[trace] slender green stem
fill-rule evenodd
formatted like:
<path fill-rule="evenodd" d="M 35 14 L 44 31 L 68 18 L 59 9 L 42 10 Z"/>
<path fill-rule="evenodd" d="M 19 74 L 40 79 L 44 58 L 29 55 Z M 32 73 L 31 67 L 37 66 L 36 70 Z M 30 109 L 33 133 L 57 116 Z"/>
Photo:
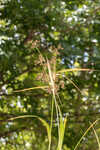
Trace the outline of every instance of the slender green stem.
<path fill-rule="evenodd" d="M 50 138 L 48 150 L 50 150 L 51 146 L 51 142 L 52 132 L 53 121 L 53 117 L 54 107 L 54 97 L 52 95 L 52 99 L 51 112 L 51 119 L 50 132 Z"/>

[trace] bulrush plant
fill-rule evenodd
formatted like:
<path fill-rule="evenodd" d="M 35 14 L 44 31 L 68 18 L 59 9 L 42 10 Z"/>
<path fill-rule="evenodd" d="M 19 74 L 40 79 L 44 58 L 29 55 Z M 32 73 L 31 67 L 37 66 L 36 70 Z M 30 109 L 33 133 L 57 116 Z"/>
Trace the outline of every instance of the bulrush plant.
<path fill-rule="evenodd" d="M 46 84 L 45 86 L 41 86 L 35 87 L 19 90 L 13 91 L 16 92 L 26 92 L 30 90 L 41 89 L 45 90 L 50 94 L 52 94 L 52 98 L 51 111 L 51 118 L 50 123 L 51 121 L 50 125 L 43 119 L 38 116 L 32 115 L 28 115 L 20 116 L 12 118 L 9 119 L 12 120 L 13 120 L 21 118 L 27 118 L 25 117 L 31 118 L 29 117 L 34 118 L 36 118 L 41 121 L 41 123 L 45 126 L 47 130 L 48 140 L 49 141 L 48 150 L 50 150 L 51 149 L 52 137 L 53 122 L 54 110 L 55 108 L 56 110 L 57 121 L 58 131 L 58 143 L 57 150 L 62 150 L 63 141 L 64 137 L 65 128 L 67 119 L 66 117 L 64 118 L 63 118 L 60 108 L 60 106 L 57 101 L 57 97 L 59 97 L 58 93 L 57 92 L 59 88 L 60 84 L 58 85 L 57 86 L 56 81 L 58 77 L 57 78 L 56 67 L 56 56 L 53 56 L 50 62 L 46 56 L 46 58 L 45 60 L 41 53 L 40 54 L 40 61 L 37 63 L 40 63 L 43 67 L 43 72 L 39 74 L 38 79 L 40 79 L 40 74 L 42 75 L 41 78 L 44 74 L 45 76 L 45 78 L 43 78 L 43 82 L 47 83 Z M 53 62 L 53 66 L 52 64 Z"/>
<path fill-rule="evenodd" d="M 63 117 L 60 106 L 61 102 L 60 97 L 59 99 L 58 90 L 60 89 L 60 85 L 62 87 L 64 87 L 64 81 L 59 83 L 58 84 L 59 78 L 59 76 L 64 75 L 64 73 L 69 72 L 86 71 L 95 71 L 95 70 L 79 68 L 71 69 L 65 69 L 57 71 L 56 68 L 56 58 L 58 54 L 58 52 L 56 48 L 56 52 L 50 60 L 46 57 L 45 59 L 42 54 L 39 51 L 39 60 L 35 63 L 37 64 L 39 63 L 43 68 L 43 70 L 37 77 L 38 80 L 42 80 L 45 84 L 44 86 L 31 87 L 31 88 L 24 89 L 13 91 L 16 92 L 26 92 L 30 90 L 34 90 L 39 89 L 44 90 L 49 93 L 48 94 L 52 95 L 51 104 L 51 117 L 50 124 L 45 120 L 38 116 L 32 115 L 28 115 L 20 116 L 8 119 L 13 121 L 13 120 L 21 118 L 36 118 L 41 121 L 41 122 L 45 127 L 47 131 L 48 139 L 49 143 L 48 146 L 48 150 L 51 150 L 52 138 L 53 122 L 54 110 L 56 110 L 57 125 L 58 129 L 58 140 L 57 149 L 55 150 L 62 150 L 64 137 L 65 130 L 67 122 L 67 116 L 65 117 Z M 92 127 L 100 120 L 98 119 L 90 125 L 90 126 L 83 135 L 76 145 L 74 149 L 75 150 L 76 150 L 79 145 L 85 136 L 91 128 L 92 128 L 96 137 L 98 143 L 99 149 L 100 150 L 100 143 L 98 137 L 94 128 Z M 65 78 L 72 84 L 73 84 L 78 91 L 82 94 L 80 90 L 74 82 L 68 78 Z"/>

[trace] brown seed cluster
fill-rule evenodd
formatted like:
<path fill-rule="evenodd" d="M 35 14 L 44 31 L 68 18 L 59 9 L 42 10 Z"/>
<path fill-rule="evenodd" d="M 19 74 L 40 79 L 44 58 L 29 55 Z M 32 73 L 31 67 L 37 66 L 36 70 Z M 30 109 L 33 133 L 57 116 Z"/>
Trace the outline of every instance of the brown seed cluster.
<path fill-rule="evenodd" d="M 57 91 L 58 93 L 59 88 L 64 88 L 64 82 L 59 80 L 58 76 L 56 74 L 56 68 L 57 58 L 59 54 L 58 50 L 62 48 L 60 46 L 59 44 L 58 48 L 54 48 L 53 46 L 49 48 L 53 51 L 50 52 L 52 52 L 52 56 L 48 61 L 48 63 L 47 63 L 47 61 L 42 55 L 41 53 L 39 56 L 39 58 L 37 62 L 36 63 L 36 64 L 40 64 L 42 68 L 42 72 L 38 74 L 37 79 L 38 80 L 40 80 L 46 84 L 49 85 L 48 89 L 46 89 L 48 93 L 52 93 L 53 89 L 56 95 Z M 51 79 L 52 77 L 53 84 L 52 86 Z M 50 69 L 49 67 L 48 69 L 48 64 L 49 62 Z M 51 73 L 51 78 L 49 72 L 49 70 Z"/>

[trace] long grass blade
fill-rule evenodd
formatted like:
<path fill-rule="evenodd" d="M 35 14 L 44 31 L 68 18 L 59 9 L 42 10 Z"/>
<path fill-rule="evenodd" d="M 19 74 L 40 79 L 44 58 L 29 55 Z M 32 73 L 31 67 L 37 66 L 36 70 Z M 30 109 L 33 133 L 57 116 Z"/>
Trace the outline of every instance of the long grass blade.
<path fill-rule="evenodd" d="M 95 129 L 94 128 L 93 126 L 92 128 L 93 130 L 98 144 L 99 150 L 100 150 L 100 141 Z"/>
<path fill-rule="evenodd" d="M 75 68 L 71 69 L 64 69 L 57 72 L 58 73 L 70 72 L 79 71 L 100 71 L 98 70 L 91 69 L 85 68 Z"/>
<path fill-rule="evenodd" d="M 67 118 L 64 118 L 64 120 L 61 114 L 60 113 L 60 118 L 59 131 L 59 138 L 57 150 L 62 150 L 63 141 L 64 137 L 65 129 Z"/>
<path fill-rule="evenodd" d="M 77 90 L 82 94 L 83 94 L 79 88 L 72 80 L 67 77 L 66 77 L 68 81 L 72 83 Z"/>
<path fill-rule="evenodd" d="M 84 137 L 88 132 L 100 119 L 97 119 L 97 120 L 93 122 L 85 132 L 76 145 L 74 149 L 75 150 L 76 150 L 80 143 L 83 139 Z"/>
<path fill-rule="evenodd" d="M 52 103 L 51 114 L 51 121 L 50 132 L 52 132 L 52 127 L 53 117 L 54 103 L 55 102 L 56 102 L 55 88 L 55 84 L 53 78 L 53 74 L 51 70 L 50 64 L 48 58 L 47 60 L 47 65 L 49 74 L 50 82 L 51 87 L 53 95 L 52 99 Z M 50 138 L 49 149 L 50 150 L 51 144 L 51 140 Z M 57 117 L 58 115 L 58 111 L 56 109 L 57 113 Z"/>
<path fill-rule="evenodd" d="M 55 66 L 53 71 L 52 72 L 50 64 L 48 59 L 47 58 L 47 63 L 49 75 L 51 85 L 53 97 L 52 100 L 53 105 L 55 101 L 55 105 L 57 118 L 58 132 L 59 134 L 59 116 L 60 108 L 58 104 L 56 99 L 55 86 L 55 76 L 52 75 L 56 75 L 56 71 Z M 52 117 L 53 117 L 53 113 L 52 113 L 51 118 L 51 131 L 52 129 L 52 122 L 53 118 Z M 52 110 L 54 108 L 52 105 Z M 53 112 L 53 110 L 51 111 Z"/>
<path fill-rule="evenodd" d="M 46 128 L 48 136 L 49 144 L 51 141 L 51 130 L 49 125 L 45 120 L 38 116 L 32 115 L 25 115 L 21 116 L 13 117 L 9 119 L 8 120 L 8 121 L 12 121 L 17 119 L 28 118 L 36 118 L 42 122 L 42 123 Z M 48 147 L 48 149 L 49 149 L 49 148 Z"/>
<path fill-rule="evenodd" d="M 12 91 L 16 93 L 19 92 L 23 92 L 32 90 L 39 89 L 45 89 L 49 87 L 47 86 L 40 86 L 36 87 L 29 88 L 18 90 Z"/>

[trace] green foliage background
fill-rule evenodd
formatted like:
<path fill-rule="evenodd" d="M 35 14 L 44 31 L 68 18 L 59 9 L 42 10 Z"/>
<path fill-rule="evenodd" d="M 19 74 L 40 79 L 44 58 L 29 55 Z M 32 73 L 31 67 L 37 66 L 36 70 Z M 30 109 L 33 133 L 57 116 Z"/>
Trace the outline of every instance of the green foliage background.
<path fill-rule="evenodd" d="M 100 114 L 100 71 L 99 73 L 100 65 L 100 0 L 59 0 L 18 0 L 0 0 L 0 150 L 20 150 L 18 149 L 26 150 L 47 150 L 48 144 L 48 139 L 46 129 L 40 121 L 35 118 L 21 118 L 14 120 L 9 120 L 12 118 L 25 115 L 33 115 L 41 117 L 50 124 L 51 112 L 52 94 L 47 63 L 47 59 L 50 64 L 51 70 L 55 75 L 55 82 L 57 102 L 59 105 L 63 116 L 67 116 L 68 119 L 66 127 L 63 145 L 63 150 L 73 150 L 78 141 L 92 122 L 99 118 Z M 97 150 L 98 146 L 93 130 L 91 130 L 80 145 L 79 149 L 84 150 Z M 55 150 L 57 148 L 58 136 L 56 119 L 57 121 L 56 109 L 54 109 L 51 150 Z M 81 68 L 85 69 L 88 68 L 92 71 L 64 71 L 64 69 L 72 69 L 74 68 Z M 100 136 L 100 126 L 98 122 L 95 128 L 99 138 Z M 32 89 L 28 90 L 29 88 L 36 87 L 43 87 L 48 85 L 48 88 Z M 25 91 L 17 91 L 23 89 Z"/>

